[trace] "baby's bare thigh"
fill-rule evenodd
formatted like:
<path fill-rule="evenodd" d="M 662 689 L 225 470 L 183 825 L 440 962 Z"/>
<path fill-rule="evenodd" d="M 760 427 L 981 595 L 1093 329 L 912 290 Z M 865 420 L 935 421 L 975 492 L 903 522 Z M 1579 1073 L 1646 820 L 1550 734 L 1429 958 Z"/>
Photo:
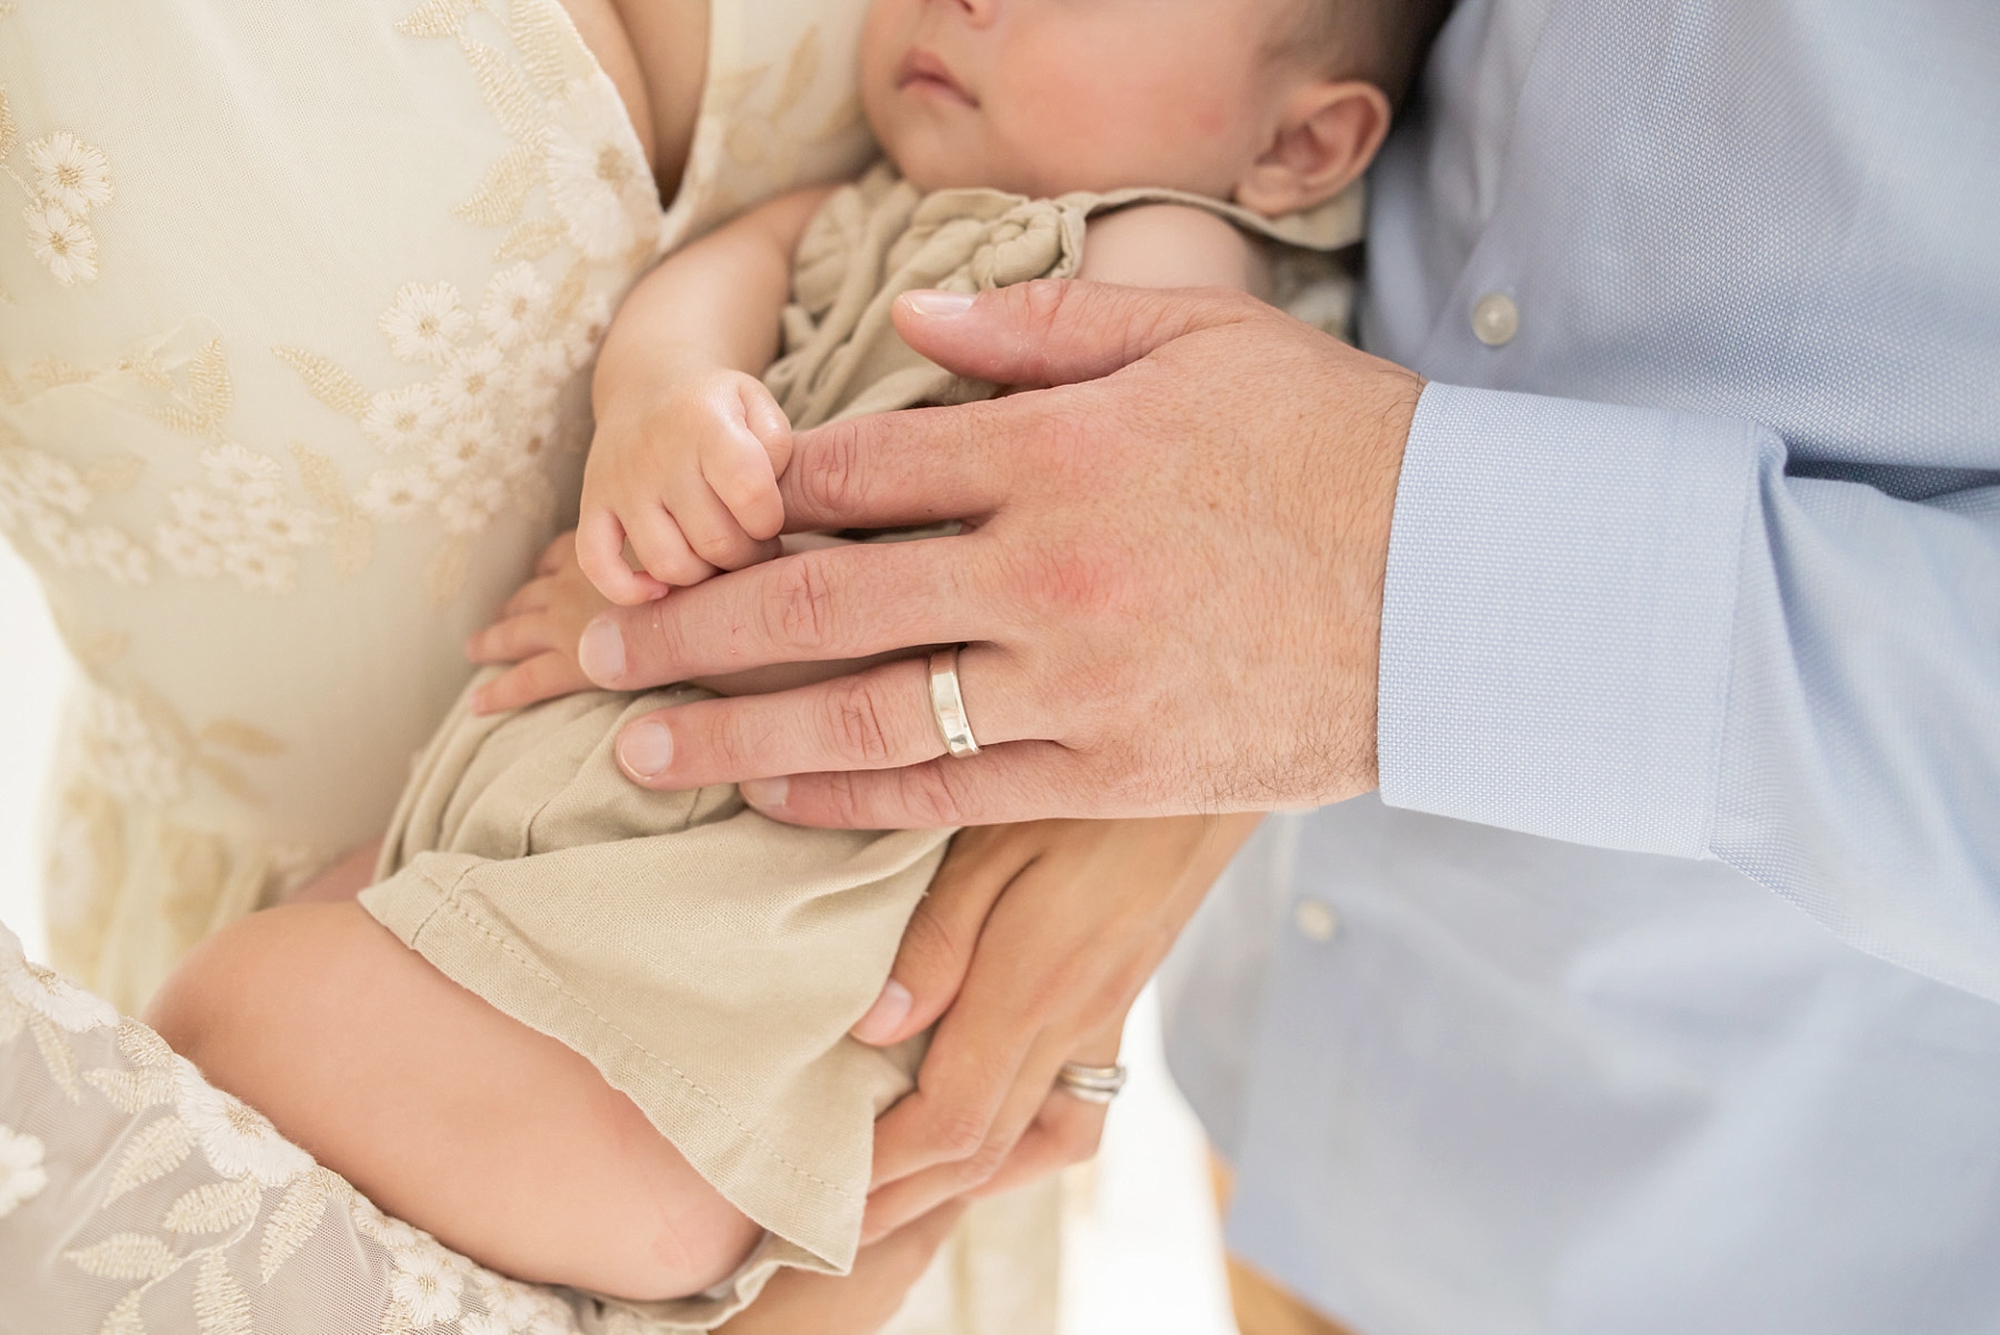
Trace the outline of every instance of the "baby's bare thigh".
<path fill-rule="evenodd" d="M 147 1018 L 212 1081 L 265 1113 L 282 1131 L 386 1208 L 482 1263 L 523 1279 L 564 1283 L 633 1298 L 670 1297 L 697 1291 L 724 1277 L 750 1248 L 759 1230 L 705 1182 L 626 1097 L 611 1088 L 583 1056 L 510 1018 L 445 976 L 352 902 L 283 906 L 253 915 L 202 943 L 164 987 Z"/>

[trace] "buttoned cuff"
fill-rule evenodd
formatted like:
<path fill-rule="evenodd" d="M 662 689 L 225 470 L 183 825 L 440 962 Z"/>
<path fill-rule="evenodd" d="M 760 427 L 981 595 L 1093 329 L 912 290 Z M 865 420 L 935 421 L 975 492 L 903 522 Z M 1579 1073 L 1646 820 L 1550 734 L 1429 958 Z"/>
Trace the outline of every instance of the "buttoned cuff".
<path fill-rule="evenodd" d="M 1773 432 L 1749 422 L 1434 384 L 1424 392 L 1413 423 L 1398 492 L 1386 578 L 1380 669 L 1378 740 L 1382 798 L 1391 805 L 1607 848 L 1701 857 L 1708 847 L 1746 522 L 1755 502 L 1759 465 L 1783 449 Z"/>

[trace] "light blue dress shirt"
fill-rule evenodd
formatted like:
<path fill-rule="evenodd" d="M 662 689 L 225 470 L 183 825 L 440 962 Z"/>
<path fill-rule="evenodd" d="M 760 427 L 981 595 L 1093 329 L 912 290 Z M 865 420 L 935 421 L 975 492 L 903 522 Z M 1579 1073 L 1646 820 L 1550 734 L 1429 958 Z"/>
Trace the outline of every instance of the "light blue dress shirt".
<path fill-rule="evenodd" d="M 1423 94 L 1375 170 L 1363 342 L 1427 376 L 1398 495 L 1382 630 L 1381 796 L 1270 820 L 1203 909 L 1166 971 L 1170 1058 L 1241 1183 L 1228 1231 L 1238 1250 L 1365 1334 L 1915 1335 L 2000 1330 L 2000 4 L 1992 0 L 1463 0 L 1434 51 Z"/>

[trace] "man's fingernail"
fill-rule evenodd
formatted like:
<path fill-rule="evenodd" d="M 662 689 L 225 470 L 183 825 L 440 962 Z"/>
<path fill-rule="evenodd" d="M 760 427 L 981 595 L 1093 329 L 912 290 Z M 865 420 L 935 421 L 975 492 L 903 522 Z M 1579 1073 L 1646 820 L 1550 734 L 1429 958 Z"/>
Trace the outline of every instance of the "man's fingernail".
<path fill-rule="evenodd" d="M 971 309 L 976 299 L 975 295 L 941 290 L 920 290 L 907 293 L 902 298 L 913 313 L 928 318 L 951 318 L 963 315 Z"/>
<path fill-rule="evenodd" d="M 908 1015 L 913 1004 L 913 997 L 909 990 L 892 977 L 884 986 L 880 994 L 864 1017 L 853 1026 L 851 1033 L 857 1039 L 868 1044 L 879 1044 L 889 1042 Z"/>
<path fill-rule="evenodd" d="M 670 731 L 665 725 L 655 721 L 643 721 L 628 728 L 620 738 L 617 749 L 620 762 L 629 773 L 642 778 L 654 777 L 665 771 L 673 759 L 674 745 Z"/>
<path fill-rule="evenodd" d="M 789 789 L 789 778 L 779 777 L 749 780 L 740 783 L 740 791 L 746 803 L 762 811 L 780 810 L 786 805 Z"/>
<path fill-rule="evenodd" d="M 587 677 L 599 685 L 612 685 L 625 673 L 626 659 L 622 635 L 616 623 L 607 617 L 602 616 L 590 622 L 580 637 L 577 653 L 579 666 Z"/>

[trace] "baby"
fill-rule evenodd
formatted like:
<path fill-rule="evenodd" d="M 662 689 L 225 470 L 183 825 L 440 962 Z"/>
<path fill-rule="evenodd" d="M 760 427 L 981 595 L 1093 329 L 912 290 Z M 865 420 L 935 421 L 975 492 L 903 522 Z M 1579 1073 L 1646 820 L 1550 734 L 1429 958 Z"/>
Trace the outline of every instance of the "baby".
<path fill-rule="evenodd" d="M 883 985 L 908 916 L 942 858 L 949 831 L 815 832 L 768 823 L 727 787 L 654 794 L 625 782 L 610 751 L 625 719 L 714 690 L 774 689 L 852 669 L 839 663 L 629 696 L 590 691 L 576 663 L 578 631 L 608 601 L 631 604 L 777 554 L 791 431 L 839 416 L 984 397 L 997 387 L 958 381 L 902 345 L 889 318 L 903 292 L 984 288 L 1049 276 L 1155 286 L 1221 285 L 1279 297 L 1292 260 L 1358 239 L 1357 179 L 1377 149 L 1441 6 L 1380 0 L 874 0 L 862 43 L 863 106 L 887 161 L 853 185 L 786 196 L 737 219 L 658 266 L 616 316 L 594 378 L 597 423 L 572 559 L 553 547 L 541 571 L 475 644 L 475 658 L 514 666 L 482 676 L 421 758 L 370 875 L 362 862 L 334 871 L 309 898 L 249 918 L 205 942 L 162 991 L 149 1018 L 177 1049 L 385 1206 L 495 1269 L 645 1303 L 644 1313 L 696 1328 L 726 1320 L 780 1263 L 836 1271 L 852 1263 L 865 1198 L 872 1119 L 910 1088 L 922 1043 L 878 1051 L 846 1037 Z M 617 86 L 663 176 L 685 155 L 685 5 L 568 0 L 576 24 Z"/>

